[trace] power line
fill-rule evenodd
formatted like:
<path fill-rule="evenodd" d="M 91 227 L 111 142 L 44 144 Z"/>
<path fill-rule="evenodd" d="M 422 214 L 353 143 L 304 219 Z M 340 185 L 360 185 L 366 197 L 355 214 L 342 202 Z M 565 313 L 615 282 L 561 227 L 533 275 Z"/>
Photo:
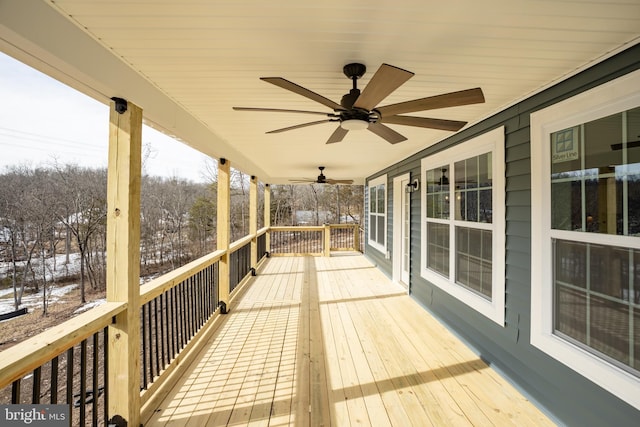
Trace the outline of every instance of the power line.
<path fill-rule="evenodd" d="M 39 134 L 0 126 L 0 135 L 28 139 L 35 141 L 39 140 L 47 142 L 52 141 L 57 141 L 74 144 L 80 146 L 86 147 L 88 143 L 81 141 L 75 140 L 46 135 Z M 15 133 L 19 135 L 13 135 L 12 133 Z M 8 134 L 5 132 L 11 132 Z"/>

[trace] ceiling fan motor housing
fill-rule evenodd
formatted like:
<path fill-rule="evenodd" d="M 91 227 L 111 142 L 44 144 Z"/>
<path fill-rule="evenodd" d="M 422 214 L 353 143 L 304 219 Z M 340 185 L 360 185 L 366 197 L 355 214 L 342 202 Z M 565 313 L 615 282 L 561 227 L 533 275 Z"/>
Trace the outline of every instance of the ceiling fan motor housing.
<path fill-rule="evenodd" d="M 366 72 L 366 65 L 359 63 L 352 63 L 346 64 L 343 68 L 343 73 L 350 79 L 358 79 L 362 77 Z"/>
<path fill-rule="evenodd" d="M 340 103 L 347 111 L 339 111 L 340 118 L 340 122 L 346 124 L 340 126 L 349 130 L 358 129 L 364 129 L 368 127 L 368 123 L 373 123 L 377 121 L 378 115 L 372 115 L 368 110 L 353 107 L 357 100 L 360 96 L 361 92 L 357 87 L 357 79 L 361 78 L 366 73 L 366 65 L 358 63 L 351 63 L 343 66 L 343 71 L 346 76 L 353 81 L 353 88 L 348 93 L 343 96 Z M 359 125 L 356 121 L 365 122 Z"/>

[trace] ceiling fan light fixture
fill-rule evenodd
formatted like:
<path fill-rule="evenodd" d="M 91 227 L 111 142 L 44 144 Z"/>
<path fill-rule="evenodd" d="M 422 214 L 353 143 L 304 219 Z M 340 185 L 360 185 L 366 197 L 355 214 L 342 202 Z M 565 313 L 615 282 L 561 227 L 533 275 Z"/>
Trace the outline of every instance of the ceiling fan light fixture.
<path fill-rule="evenodd" d="M 346 130 L 362 130 L 367 129 L 369 124 L 368 121 L 357 119 L 349 119 L 347 120 L 343 120 L 340 124 L 341 127 Z"/>

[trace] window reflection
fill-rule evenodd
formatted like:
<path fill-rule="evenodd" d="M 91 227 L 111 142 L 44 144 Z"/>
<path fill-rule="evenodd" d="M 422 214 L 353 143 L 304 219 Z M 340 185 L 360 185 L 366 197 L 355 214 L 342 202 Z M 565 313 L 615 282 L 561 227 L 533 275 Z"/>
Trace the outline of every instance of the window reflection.
<path fill-rule="evenodd" d="M 448 276 L 449 274 L 449 227 L 447 224 L 429 223 L 427 225 L 427 267 L 443 275 Z"/>
<path fill-rule="evenodd" d="M 581 231 L 617 235 L 640 235 L 640 109 L 634 109 L 556 132 L 551 135 L 551 157 L 552 162 L 551 189 L 552 208 L 551 217 L 552 228 L 562 230 Z"/>
<path fill-rule="evenodd" d="M 445 165 L 440 167 L 426 171 L 425 177 L 427 198 L 427 218 L 449 219 L 449 176 L 448 169 Z"/>
<path fill-rule="evenodd" d="M 555 305 L 554 330 L 603 354 L 628 367 L 640 370 L 640 365 L 632 355 L 640 344 L 639 328 L 631 329 L 630 325 L 634 325 L 640 313 L 640 251 L 635 249 L 555 239 L 554 244 L 554 278 Z"/>

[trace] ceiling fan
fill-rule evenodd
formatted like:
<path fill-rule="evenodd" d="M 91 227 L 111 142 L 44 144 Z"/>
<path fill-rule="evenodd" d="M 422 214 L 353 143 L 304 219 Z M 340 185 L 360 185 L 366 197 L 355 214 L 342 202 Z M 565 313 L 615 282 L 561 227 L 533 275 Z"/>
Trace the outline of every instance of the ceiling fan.
<path fill-rule="evenodd" d="M 315 179 L 291 180 L 291 182 L 295 183 L 328 184 L 352 184 L 354 180 L 336 180 L 327 178 L 323 173 L 323 170 L 326 168 L 323 166 L 319 166 L 318 168 L 320 171 L 320 175 Z"/>
<path fill-rule="evenodd" d="M 250 107 L 233 107 L 234 110 L 243 111 L 278 112 L 325 115 L 327 119 L 300 124 L 267 132 L 268 133 L 277 133 L 328 122 L 339 122 L 339 126 L 328 139 L 327 144 L 340 142 L 350 130 L 358 130 L 367 129 L 394 145 L 408 139 L 385 124 L 395 124 L 451 131 L 458 131 L 468 122 L 401 115 L 401 114 L 484 102 L 484 95 L 480 88 L 471 89 L 434 96 L 378 107 L 378 104 L 415 74 L 388 64 L 381 65 L 362 92 L 357 87 L 357 80 L 365 74 L 366 66 L 357 62 L 343 66 L 343 72 L 353 83 L 353 88 L 343 96 L 339 104 L 312 91 L 280 77 L 261 77 L 262 80 L 310 99 L 332 109 L 333 113 L 311 111 Z"/>

